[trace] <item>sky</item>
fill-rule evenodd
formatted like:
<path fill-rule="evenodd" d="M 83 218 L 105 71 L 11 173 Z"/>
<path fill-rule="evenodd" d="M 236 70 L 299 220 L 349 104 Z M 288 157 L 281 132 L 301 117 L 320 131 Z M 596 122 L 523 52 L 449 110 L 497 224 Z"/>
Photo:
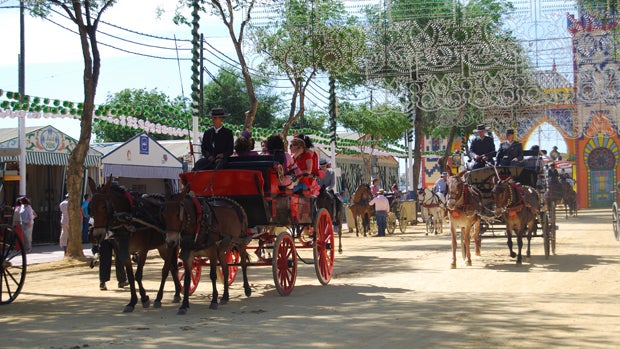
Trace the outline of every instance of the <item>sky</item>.
<path fill-rule="evenodd" d="M 107 96 L 126 88 L 144 89 L 151 90 L 155 88 L 173 98 L 182 95 L 189 97 L 191 93 L 191 51 L 191 31 L 189 27 L 174 25 L 172 18 L 176 1 L 150 0 L 120 1 L 103 14 L 102 20 L 113 25 L 101 23 L 98 36 L 102 64 L 95 103 L 104 103 Z M 27 95 L 78 102 L 83 101 L 83 62 L 78 34 L 74 33 L 76 25 L 56 13 L 47 20 L 25 15 L 25 91 Z M 18 57 L 20 50 L 19 13 L 19 0 L 0 0 L 0 46 L 2 50 L 0 57 L 0 90 L 18 92 Z M 213 18 L 202 18 L 200 31 L 208 42 L 228 57 L 236 57 L 228 36 L 222 24 Z M 26 126 L 39 126 L 51 124 L 74 138 L 79 138 L 79 121 L 67 119 L 27 119 Z M 17 119 L 0 119 L 3 127 L 17 127 Z M 159 6 L 165 10 L 161 20 L 157 18 L 156 10 Z M 134 32 L 119 29 L 113 26 L 129 29 Z M 179 59 L 175 48 L 175 36 Z M 105 45 L 113 46 L 123 50 L 116 49 Z"/>
<path fill-rule="evenodd" d="M 189 27 L 176 25 L 171 21 L 177 0 L 126 0 L 120 1 L 103 14 L 98 36 L 102 64 L 95 104 L 103 104 L 107 96 L 126 88 L 157 90 L 173 98 L 182 95 L 189 97 L 191 92 L 191 51 L 191 32 Z M 78 35 L 73 32 L 76 25 L 57 13 L 47 19 L 35 18 L 25 14 L 25 91 L 27 95 L 78 102 L 83 101 L 83 62 Z M 0 89 L 7 91 L 18 91 L 18 56 L 20 49 L 19 18 L 19 0 L 0 0 L 0 46 L 2 50 L 0 57 Z M 200 25 L 200 32 L 204 34 L 207 42 L 217 49 L 221 54 L 208 47 L 212 54 L 204 58 L 221 66 L 227 59 L 224 55 L 236 58 L 228 33 L 218 18 L 203 16 Z M 74 138 L 79 138 L 79 121 L 71 119 L 27 119 L 26 126 L 43 126 L 51 124 Z M 540 137 L 542 148 L 557 145 L 561 152 L 566 152 L 566 146 L 554 129 L 544 128 Z M 17 119 L 0 119 L 1 127 L 17 127 Z M 526 148 L 538 143 L 538 139 L 532 139 L 525 144 Z M 165 11 L 158 20 L 156 12 L 159 7 Z M 218 68 L 212 65 L 210 71 L 215 72 Z"/>

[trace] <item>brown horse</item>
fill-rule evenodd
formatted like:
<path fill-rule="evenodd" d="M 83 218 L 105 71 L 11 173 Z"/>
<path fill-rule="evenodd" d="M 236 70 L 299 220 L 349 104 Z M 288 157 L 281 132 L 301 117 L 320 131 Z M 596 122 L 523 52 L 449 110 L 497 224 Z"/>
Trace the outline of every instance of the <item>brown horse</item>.
<path fill-rule="evenodd" d="M 577 217 L 577 195 L 573 187 L 569 182 L 565 180 L 560 180 L 561 186 L 562 200 L 565 210 L 565 218 L 572 216 Z"/>
<path fill-rule="evenodd" d="M 479 213 L 483 211 L 482 200 L 482 195 L 478 189 L 465 182 L 462 176 L 466 172 L 462 172 L 454 176 L 448 177 L 447 184 L 446 205 L 448 212 L 452 241 L 452 257 L 451 268 L 456 268 L 456 255 L 457 243 L 456 238 L 458 229 L 461 233 L 462 256 L 468 266 L 472 266 L 470 247 L 470 241 L 472 236 L 475 244 L 475 254 L 480 257 L 480 238 L 479 234 L 481 219 Z"/>
<path fill-rule="evenodd" d="M 495 215 L 502 215 L 506 224 L 507 244 L 512 258 L 517 257 L 516 265 L 522 265 L 522 257 L 523 237 L 527 237 L 527 245 L 526 258 L 530 258 L 530 243 L 532 235 L 536 228 L 536 219 L 540 210 L 540 196 L 538 192 L 535 188 L 518 183 L 509 178 L 495 181 L 492 191 L 492 197 L 495 204 Z M 513 252 L 512 233 L 513 231 L 517 237 L 518 253 Z"/>
<path fill-rule="evenodd" d="M 354 222 L 356 231 L 356 236 L 359 236 L 358 218 L 361 216 L 364 236 L 365 238 L 370 230 L 370 219 L 373 214 L 373 207 L 368 203 L 372 200 L 373 196 L 370 190 L 370 186 L 365 184 L 360 184 L 352 195 L 349 207 L 353 215 Z M 349 222 L 349 226 L 350 224 L 353 222 Z"/>
<path fill-rule="evenodd" d="M 182 304 L 178 311 L 179 316 L 186 314 L 189 307 L 189 297 L 193 262 L 195 257 L 200 256 L 208 257 L 210 261 L 210 276 L 213 294 L 210 309 L 217 309 L 218 305 L 217 276 L 217 267 L 219 262 L 223 275 L 223 280 L 229 280 L 229 268 L 226 256 L 228 252 L 235 250 L 239 253 L 243 276 L 243 284 L 246 296 L 251 296 L 251 290 L 247 277 L 247 264 L 249 260 L 245 245 L 252 239 L 248 234 L 248 219 L 242 207 L 233 200 L 223 197 L 211 197 L 193 198 L 188 195 L 189 185 L 184 188 L 182 192 L 174 195 L 167 193 L 162 213 L 165 222 L 166 240 L 169 246 L 181 246 L 180 257 L 184 265 L 184 292 Z M 224 281 L 224 291 L 220 301 L 223 305 L 229 301 L 229 283 Z"/>
<path fill-rule="evenodd" d="M 150 305 L 150 301 L 142 284 L 143 270 L 149 250 L 157 249 L 164 262 L 161 275 L 161 282 L 153 307 L 160 308 L 165 282 L 170 272 L 175 286 L 174 303 L 180 302 L 180 294 L 181 290 L 176 263 L 178 250 L 174 248 L 170 248 L 165 244 L 164 233 L 159 227 L 163 225 L 160 214 L 161 207 L 159 198 L 146 198 L 131 194 L 122 187 L 112 182 L 111 176 L 99 189 L 91 178 L 87 179 L 93 196 L 90 203 L 90 213 L 94 220 L 92 236 L 96 240 L 101 241 L 108 232 L 112 232 L 116 255 L 121 261 L 125 268 L 130 286 L 131 294 L 130 302 L 125 306 L 123 312 L 132 312 L 138 300 L 134 280 L 138 283 L 142 306 L 147 309 Z M 134 277 L 130 255 L 137 255 L 137 269 Z"/>

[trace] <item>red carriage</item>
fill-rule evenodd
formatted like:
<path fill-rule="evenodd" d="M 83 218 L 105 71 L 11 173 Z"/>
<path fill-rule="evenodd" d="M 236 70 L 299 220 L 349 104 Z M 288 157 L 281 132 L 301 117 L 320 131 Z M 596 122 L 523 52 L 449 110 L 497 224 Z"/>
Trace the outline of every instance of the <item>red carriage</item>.
<path fill-rule="evenodd" d="M 223 169 L 188 172 L 181 174 L 181 181 L 198 198 L 207 201 L 211 198 L 224 198 L 237 202 L 246 214 L 248 223 L 247 240 L 247 250 L 253 250 L 256 259 L 248 264 L 257 266 L 262 265 L 272 267 L 274 283 L 279 294 L 285 296 L 292 292 L 296 280 L 298 260 L 308 264 L 313 263 L 319 282 L 324 285 L 329 283 L 332 276 L 334 260 L 334 232 L 329 207 L 322 208 L 317 199 L 306 192 L 297 194 L 279 186 L 279 176 L 282 176 L 282 166 L 271 156 L 252 156 L 250 157 L 231 157 Z M 195 257 L 193 261 L 190 289 L 190 293 L 194 291 L 200 279 L 202 266 L 209 265 L 209 259 L 202 257 Z M 233 281 L 241 264 L 238 251 L 234 249 L 229 251 L 226 258 L 229 263 L 228 284 Z M 303 249 L 313 249 L 313 259 L 299 257 L 299 252 Z M 283 227 L 283 231 L 277 232 L 278 227 Z"/>

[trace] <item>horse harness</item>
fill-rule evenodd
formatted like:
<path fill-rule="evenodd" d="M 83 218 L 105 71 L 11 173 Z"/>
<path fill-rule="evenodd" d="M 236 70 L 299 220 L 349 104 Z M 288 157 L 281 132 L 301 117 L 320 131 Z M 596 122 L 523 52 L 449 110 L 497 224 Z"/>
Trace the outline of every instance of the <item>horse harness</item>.
<path fill-rule="evenodd" d="M 454 211 L 470 212 L 472 214 L 465 214 L 469 216 L 475 215 L 480 213 L 477 209 L 480 205 L 476 205 L 476 200 L 468 200 L 468 197 L 476 198 L 475 197 L 481 198 L 482 196 L 478 189 L 469 185 L 463 181 L 458 179 L 460 185 L 457 185 L 458 190 L 457 195 L 453 195 L 449 189 L 446 195 L 446 203 L 453 197 L 455 202 L 454 208 L 450 209 L 448 205 L 445 207 L 454 214 Z"/>

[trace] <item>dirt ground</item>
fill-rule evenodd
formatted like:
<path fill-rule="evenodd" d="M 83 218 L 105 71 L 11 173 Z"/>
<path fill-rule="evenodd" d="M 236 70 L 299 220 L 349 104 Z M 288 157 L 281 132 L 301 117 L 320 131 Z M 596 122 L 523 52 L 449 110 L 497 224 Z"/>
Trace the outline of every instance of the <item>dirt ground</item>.
<path fill-rule="evenodd" d="M 545 261 L 542 238 L 532 239 L 532 258 L 520 267 L 509 257 L 504 238 L 485 238 L 482 243 L 482 256 L 473 258 L 473 266 L 467 267 L 458 254 L 458 269 L 450 269 L 450 241 L 448 229 L 441 236 L 424 236 L 422 225 L 410 226 L 405 234 L 398 232 L 385 238 L 372 237 L 358 238 L 346 231 L 343 238 L 344 253 L 336 256 L 334 277 L 329 285 L 322 287 L 316 278 L 313 265 L 300 265 L 296 285 L 290 297 L 280 297 L 274 287 L 271 267 L 250 267 L 249 276 L 253 294 L 248 298 L 243 293 L 239 277 L 231 287 L 231 302 L 214 310 L 209 310 L 210 284 L 205 276 L 192 298 L 188 315 L 176 315 L 178 304 L 172 304 L 172 283 L 168 285 L 162 309 L 137 307 L 133 313 L 121 313 L 129 298 L 129 291 L 116 289 L 110 282 L 108 291 L 98 290 L 97 270 L 80 265 L 62 269 L 65 262 L 35 266 L 29 270 L 23 291 L 13 304 L 0 307 L 0 348 L 185 348 L 198 347 L 221 348 L 241 347 L 262 348 L 286 347 L 292 348 L 617 348 L 620 344 L 620 243 L 613 238 L 610 209 L 580 211 L 579 217 L 567 219 L 559 215 L 557 253 Z M 161 262 L 153 257 L 147 263 L 146 285 L 152 300 L 155 296 Z"/>

